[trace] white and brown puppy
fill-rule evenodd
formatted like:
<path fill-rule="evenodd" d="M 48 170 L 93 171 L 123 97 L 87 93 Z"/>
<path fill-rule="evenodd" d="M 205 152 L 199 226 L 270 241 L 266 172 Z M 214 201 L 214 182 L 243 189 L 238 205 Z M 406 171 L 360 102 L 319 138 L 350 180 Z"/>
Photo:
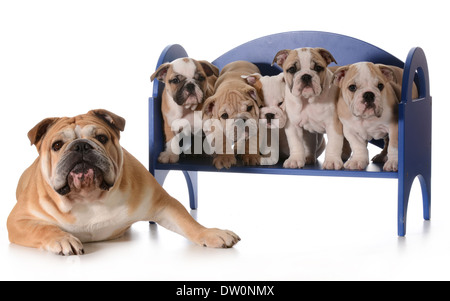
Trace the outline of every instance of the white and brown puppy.
<path fill-rule="evenodd" d="M 351 158 L 345 163 L 344 168 L 361 170 L 366 168 L 369 162 L 369 155 L 367 147 L 367 142 L 373 139 L 380 139 L 388 137 L 387 157 L 383 166 L 384 171 L 398 171 L 398 105 L 400 97 L 401 81 L 403 70 L 397 67 L 367 62 L 362 62 L 337 68 L 333 82 L 340 87 L 340 95 L 338 103 L 338 115 L 342 123 L 345 137 L 349 142 L 353 152 Z M 417 97 L 417 90 L 414 86 L 413 97 Z"/>
<path fill-rule="evenodd" d="M 123 234 L 135 221 L 153 221 L 186 237 L 197 244 L 210 247 L 231 247 L 240 239 L 234 232 L 204 227 L 195 221 L 181 204 L 167 193 L 157 182 L 147 169 L 119 144 L 120 132 L 124 130 L 125 122 L 123 118 L 105 110 L 100 109 L 70 118 L 46 118 L 29 131 L 28 136 L 39 152 L 39 156 L 20 178 L 16 192 L 17 202 L 9 216 L 7 223 L 10 242 L 25 246 L 39 248 L 63 255 L 84 254 L 83 242 L 113 239 Z"/>
<path fill-rule="evenodd" d="M 219 137 L 215 137 L 216 142 L 215 147 L 216 151 L 213 163 L 217 169 L 228 168 L 237 164 L 236 156 L 237 148 L 230 149 L 229 145 L 241 145 L 245 144 L 245 150 L 240 154 L 244 165 L 260 165 L 260 156 L 258 148 L 258 132 L 259 108 L 262 104 L 262 102 L 253 86 L 249 85 L 242 76 L 259 73 L 258 67 L 250 62 L 242 61 L 237 61 L 228 64 L 222 69 L 216 83 L 214 95 L 207 99 L 203 107 L 203 120 L 214 120 L 219 121 L 223 135 L 222 143 L 217 143 Z M 253 146 L 251 141 L 256 141 Z M 256 140 L 252 139 L 256 136 Z"/>
<path fill-rule="evenodd" d="M 158 161 L 162 163 L 173 163 L 178 162 L 181 151 L 178 143 L 171 143 L 174 136 L 180 132 L 180 129 L 172 129 L 173 121 L 182 119 L 188 120 L 191 126 L 191 133 L 194 133 L 194 111 L 200 114 L 204 100 L 213 94 L 215 82 L 219 74 L 218 68 L 207 61 L 198 61 L 191 58 L 179 58 L 170 63 L 162 64 L 151 76 L 151 82 L 156 78 L 160 81 L 166 83 L 162 95 L 162 101 L 161 108 L 164 121 L 165 149 L 159 156 Z"/>
<path fill-rule="evenodd" d="M 336 105 L 338 94 L 338 88 L 332 84 L 333 74 L 327 67 L 330 63 L 337 62 L 328 50 L 321 48 L 300 48 L 292 50 L 282 50 L 277 53 L 273 62 L 282 67 L 286 83 L 285 92 L 286 111 L 288 118 L 285 129 L 289 145 L 290 155 L 283 166 L 287 168 L 301 168 L 307 163 L 305 151 L 304 130 L 314 133 L 322 134 L 326 133 L 328 138 L 323 165 L 323 169 L 333 169 L 340 170 L 344 165 L 341 157 L 344 141 L 342 126 L 337 116 Z"/>

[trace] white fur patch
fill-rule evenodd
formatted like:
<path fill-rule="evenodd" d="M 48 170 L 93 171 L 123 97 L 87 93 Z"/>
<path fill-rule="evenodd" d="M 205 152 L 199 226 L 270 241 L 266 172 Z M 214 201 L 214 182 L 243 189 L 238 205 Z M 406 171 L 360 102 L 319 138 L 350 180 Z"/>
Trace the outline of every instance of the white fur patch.
<path fill-rule="evenodd" d="M 194 63 L 191 59 L 181 58 L 176 60 L 172 61 L 173 71 L 176 73 L 181 74 L 186 77 L 189 78 L 193 78 L 197 69 Z"/>

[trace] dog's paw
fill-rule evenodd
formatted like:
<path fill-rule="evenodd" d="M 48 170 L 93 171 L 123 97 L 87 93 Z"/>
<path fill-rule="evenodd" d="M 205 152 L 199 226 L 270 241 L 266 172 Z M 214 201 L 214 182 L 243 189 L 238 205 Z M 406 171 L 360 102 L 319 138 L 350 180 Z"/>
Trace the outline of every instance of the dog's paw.
<path fill-rule="evenodd" d="M 61 236 L 57 238 L 54 238 L 47 243 L 44 247 L 46 250 L 56 254 L 65 256 L 70 255 L 80 255 L 84 254 L 83 246 L 79 239 L 72 235 L 67 233 L 67 234 Z"/>
<path fill-rule="evenodd" d="M 168 151 L 163 151 L 165 152 L 161 152 L 158 158 L 158 162 L 163 163 L 175 163 L 179 161 L 179 155 L 177 155 L 173 153 Z"/>
<path fill-rule="evenodd" d="M 394 172 L 398 171 L 398 160 L 394 159 L 390 160 L 389 160 L 384 164 L 383 169 L 385 171 L 390 171 Z"/>
<path fill-rule="evenodd" d="M 217 155 L 213 160 L 213 165 L 219 170 L 223 168 L 229 169 L 231 166 L 236 165 L 237 161 L 234 155 Z"/>
<path fill-rule="evenodd" d="M 372 158 L 372 162 L 377 163 L 385 163 L 387 160 L 387 155 L 382 152 L 382 153 L 376 155 Z"/>
<path fill-rule="evenodd" d="M 303 168 L 305 164 L 305 159 L 302 158 L 298 156 L 292 156 L 292 155 L 283 163 L 283 167 L 286 168 Z"/>
<path fill-rule="evenodd" d="M 368 164 L 368 160 L 362 159 L 351 158 L 351 159 L 347 161 L 344 165 L 345 170 L 346 169 L 355 170 L 365 170 Z"/>
<path fill-rule="evenodd" d="M 342 169 L 344 165 L 342 160 L 340 157 L 337 157 L 333 158 L 326 158 L 323 164 L 323 169 L 332 170 L 338 170 Z"/>
<path fill-rule="evenodd" d="M 228 230 L 223 230 L 215 228 L 209 228 L 202 231 L 199 236 L 197 243 L 205 247 L 218 248 L 229 248 L 236 244 L 237 242 L 241 240 L 239 236 L 233 232 Z"/>
<path fill-rule="evenodd" d="M 244 165 L 260 165 L 261 160 L 261 156 L 257 154 L 252 154 L 254 155 L 249 154 L 245 154 L 247 155 L 242 155 L 242 160 Z"/>

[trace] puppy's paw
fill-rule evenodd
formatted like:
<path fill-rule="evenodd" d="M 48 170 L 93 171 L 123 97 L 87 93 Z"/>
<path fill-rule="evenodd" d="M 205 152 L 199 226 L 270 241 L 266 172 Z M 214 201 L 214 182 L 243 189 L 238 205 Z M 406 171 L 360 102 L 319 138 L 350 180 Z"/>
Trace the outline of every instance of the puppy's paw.
<path fill-rule="evenodd" d="M 305 165 L 314 165 L 316 162 L 316 156 L 314 155 L 308 155 L 307 157 L 306 155 L 305 161 Z"/>
<path fill-rule="evenodd" d="M 387 160 L 387 155 L 385 153 L 381 152 L 381 153 L 376 155 L 372 158 L 372 162 L 377 163 L 385 163 Z"/>
<path fill-rule="evenodd" d="M 202 231 L 199 236 L 197 243 L 205 247 L 218 248 L 229 248 L 236 244 L 241 238 L 233 232 L 228 230 L 223 230 L 215 228 L 210 228 Z"/>
<path fill-rule="evenodd" d="M 252 154 L 254 155 L 248 154 L 244 154 L 246 155 L 242 155 L 242 160 L 244 165 L 260 165 L 261 160 L 261 156 L 257 154 Z"/>
<path fill-rule="evenodd" d="M 344 165 L 345 170 L 346 169 L 355 170 L 365 170 L 368 164 L 368 160 L 362 159 L 351 158 L 351 159 L 347 161 Z"/>
<path fill-rule="evenodd" d="M 175 163 L 179 161 L 179 155 L 177 155 L 169 151 L 163 151 L 165 152 L 161 152 L 158 158 L 158 162 L 163 163 Z"/>
<path fill-rule="evenodd" d="M 338 170 L 342 169 L 344 165 L 342 159 L 339 157 L 333 157 L 329 158 L 326 158 L 323 164 L 323 169 L 332 170 Z"/>
<path fill-rule="evenodd" d="M 61 236 L 56 238 L 51 239 L 44 247 L 46 250 L 56 254 L 65 256 L 70 255 L 80 255 L 84 254 L 83 246 L 79 239 L 72 235 L 67 233 L 67 234 Z"/>
<path fill-rule="evenodd" d="M 300 156 L 295 156 L 291 155 L 283 164 L 283 167 L 286 168 L 303 168 L 305 164 L 305 159 Z"/>
<path fill-rule="evenodd" d="M 395 172 L 398 171 L 398 160 L 396 159 L 392 159 L 390 160 L 389 160 L 384 164 L 383 169 L 385 171 Z"/>
<path fill-rule="evenodd" d="M 236 165 L 237 162 L 235 156 L 233 155 L 217 155 L 213 160 L 213 165 L 219 170 L 223 168 L 229 169 L 231 166 Z"/>

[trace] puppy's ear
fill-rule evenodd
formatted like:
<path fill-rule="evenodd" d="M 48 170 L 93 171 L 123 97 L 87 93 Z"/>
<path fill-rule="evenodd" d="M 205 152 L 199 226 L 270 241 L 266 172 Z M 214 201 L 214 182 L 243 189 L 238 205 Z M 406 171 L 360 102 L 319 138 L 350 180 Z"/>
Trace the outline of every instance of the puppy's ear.
<path fill-rule="evenodd" d="M 291 51 L 292 50 L 287 49 L 285 50 L 280 50 L 275 56 L 271 65 L 273 66 L 274 62 L 275 63 L 281 67 L 283 67 L 283 65 L 286 59 L 289 55 Z"/>
<path fill-rule="evenodd" d="M 28 133 L 28 137 L 30 141 L 31 145 L 35 145 L 39 152 L 39 150 L 42 139 L 45 135 L 48 130 L 56 121 L 60 119 L 61 118 L 46 118 L 33 127 Z"/>
<path fill-rule="evenodd" d="M 333 62 L 337 64 L 336 60 L 334 58 L 331 53 L 327 50 L 323 48 L 316 48 L 316 49 L 319 53 L 325 60 L 327 63 L 327 65 L 331 64 L 331 62 Z"/>
<path fill-rule="evenodd" d="M 248 95 L 254 100 L 257 105 L 258 108 L 262 106 L 263 106 L 263 102 L 259 96 L 257 90 L 253 87 L 248 87 L 245 92 Z"/>
<path fill-rule="evenodd" d="M 152 82 L 155 78 L 159 81 L 163 82 L 167 74 L 168 69 L 171 65 L 170 63 L 167 63 L 160 65 L 158 69 L 152 74 L 150 78 Z"/>
<path fill-rule="evenodd" d="M 335 71 L 333 78 L 333 84 L 339 87 L 341 87 L 342 80 L 345 76 L 349 68 L 349 66 L 343 66 L 339 68 Z"/>
<path fill-rule="evenodd" d="M 96 110 L 92 110 L 87 113 L 95 116 L 103 120 L 104 121 L 119 134 L 119 132 L 124 130 L 125 124 L 125 119 L 113 113 L 103 109 L 98 109 Z"/>
<path fill-rule="evenodd" d="M 213 113 L 215 105 L 216 99 L 215 97 L 211 96 L 205 100 L 205 103 L 203 104 L 202 111 L 203 119 L 210 119 L 213 117 Z"/>
<path fill-rule="evenodd" d="M 241 79 L 242 77 L 249 85 L 254 86 L 255 86 L 256 82 L 261 78 L 261 74 L 257 73 L 253 73 L 255 74 L 245 75 L 241 75 Z"/>
<path fill-rule="evenodd" d="M 205 60 L 201 60 L 199 61 L 198 61 L 201 65 L 203 69 L 208 77 L 214 75 L 218 77 L 219 75 L 219 70 L 216 66 Z"/>
<path fill-rule="evenodd" d="M 396 77 L 395 74 L 394 70 L 390 67 L 386 65 L 381 64 L 377 64 L 381 72 L 385 77 L 388 81 L 395 83 L 397 83 L 398 82 Z"/>

